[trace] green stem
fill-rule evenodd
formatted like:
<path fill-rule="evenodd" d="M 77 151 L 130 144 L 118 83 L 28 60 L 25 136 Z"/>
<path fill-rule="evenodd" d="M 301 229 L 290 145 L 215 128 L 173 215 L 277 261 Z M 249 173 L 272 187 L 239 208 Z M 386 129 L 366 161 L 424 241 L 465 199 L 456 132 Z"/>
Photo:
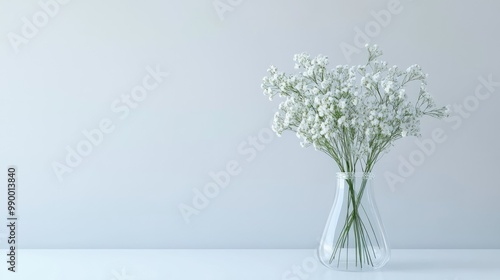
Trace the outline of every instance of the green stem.
<path fill-rule="evenodd" d="M 330 264 L 337 256 L 337 267 L 339 267 L 342 253 L 342 249 L 346 251 L 346 260 L 349 260 L 349 237 L 352 232 L 354 238 L 355 266 L 362 268 L 364 264 L 373 266 L 373 261 L 375 257 L 375 246 L 381 247 L 374 228 L 369 218 L 365 208 L 361 203 L 368 180 L 364 175 L 358 192 L 356 192 L 355 186 L 356 180 L 348 177 L 345 180 L 348 186 L 347 209 L 344 224 L 335 243 L 334 249 L 330 258 Z M 361 214 L 365 214 L 369 227 L 367 227 Z M 346 269 L 348 269 L 348 261 L 346 261 Z M 369 235 L 373 233 L 373 239 Z"/>

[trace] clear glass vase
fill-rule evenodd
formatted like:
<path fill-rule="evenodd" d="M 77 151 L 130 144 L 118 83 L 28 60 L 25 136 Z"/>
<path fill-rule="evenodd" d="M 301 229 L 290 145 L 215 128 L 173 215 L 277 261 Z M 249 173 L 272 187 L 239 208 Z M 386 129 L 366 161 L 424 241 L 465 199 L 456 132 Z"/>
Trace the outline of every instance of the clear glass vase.
<path fill-rule="evenodd" d="M 335 200 L 325 227 L 318 251 L 318 255 L 320 262 L 330 269 L 349 271 L 370 271 L 383 267 L 388 261 L 390 257 L 390 251 L 382 223 L 373 197 L 372 174 L 368 173 L 337 173 L 337 184 Z"/>

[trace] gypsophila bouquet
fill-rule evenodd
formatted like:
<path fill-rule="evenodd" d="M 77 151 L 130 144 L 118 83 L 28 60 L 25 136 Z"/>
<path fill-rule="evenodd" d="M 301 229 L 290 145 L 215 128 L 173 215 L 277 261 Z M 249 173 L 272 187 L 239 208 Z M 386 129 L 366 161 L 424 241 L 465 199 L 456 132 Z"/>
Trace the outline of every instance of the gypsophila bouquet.
<path fill-rule="evenodd" d="M 404 70 L 400 69 L 396 66 L 389 67 L 386 61 L 377 60 L 383 53 L 375 46 L 367 46 L 368 60 L 366 64 L 355 66 L 340 65 L 328 70 L 328 59 L 324 55 L 313 58 L 305 53 L 294 55 L 295 67 L 300 71 L 296 74 L 288 75 L 271 66 L 267 77 L 263 79 L 262 89 L 271 100 L 277 95 L 283 99 L 274 118 L 273 129 L 279 136 L 286 130 L 294 131 L 303 146 L 313 145 L 316 149 L 324 152 L 335 160 L 340 170 L 336 199 L 321 241 L 318 252 L 319 260 L 329 268 L 360 271 L 382 267 L 389 259 L 389 248 L 380 219 L 370 195 L 365 195 L 365 190 L 370 184 L 372 169 L 383 153 L 388 151 L 396 140 L 408 136 L 420 136 L 420 121 L 423 116 L 442 118 L 448 114 L 446 107 L 437 107 L 427 89 L 426 76 L 419 65 L 413 65 Z M 407 92 L 408 87 L 417 92 Z"/>
<path fill-rule="evenodd" d="M 295 68 L 302 71 L 293 75 L 287 75 L 273 66 L 268 69 L 269 75 L 263 79 L 262 88 L 271 101 L 277 95 L 285 99 L 279 106 L 279 110 L 274 116 L 273 130 L 280 136 L 284 130 L 295 131 L 303 146 L 313 145 L 316 149 L 324 152 L 334 159 L 342 172 L 355 172 L 359 168 L 364 172 L 370 172 L 379 158 L 397 139 L 407 136 L 418 136 L 420 132 L 420 120 L 423 115 L 439 118 L 447 116 L 447 108 L 436 106 L 426 87 L 426 76 L 419 65 L 413 65 L 402 71 L 396 66 L 389 67 L 386 61 L 377 60 L 383 53 L 375 46 L 366 46 L 369 54 L 368 61 L 365 65 L 351 66 L 339 65 L 332 69 L 327 69 L 328 59 L 324 55 L 312 58 L 306 53 L 294 55 Z M 411 101 L 405 87 L 413 82 L 420 83 L 420 88 L 415 101 Z"/>

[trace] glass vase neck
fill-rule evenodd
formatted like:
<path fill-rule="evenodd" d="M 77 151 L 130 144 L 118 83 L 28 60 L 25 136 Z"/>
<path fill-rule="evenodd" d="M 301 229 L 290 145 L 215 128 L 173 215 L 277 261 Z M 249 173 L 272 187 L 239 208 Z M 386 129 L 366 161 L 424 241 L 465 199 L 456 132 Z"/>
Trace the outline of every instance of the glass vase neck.
<path fill-rule="evenodd" d="M 374 178 L 374 174 L 371 172 L 338 172 L 337 174 L 337 178 L 340 179 L 355 179 L 359 178 L 364 179 L 372 179 Z"/>

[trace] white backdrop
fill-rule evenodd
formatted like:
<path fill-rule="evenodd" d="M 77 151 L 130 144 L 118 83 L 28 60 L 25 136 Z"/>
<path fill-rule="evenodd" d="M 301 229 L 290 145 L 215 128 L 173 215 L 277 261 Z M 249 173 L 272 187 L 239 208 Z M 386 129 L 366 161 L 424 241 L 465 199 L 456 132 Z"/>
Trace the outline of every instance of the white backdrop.
<path fill-rule="evenodd" d="M 498 133 L 500 79 L 498 25 L 499 1 L 315 1 L 291 0 L 101 1 L 25 1 L 1 0 L 0 5 L 0 130 L 1 179 L 5 182 L 7 165 L 16 164 L 19 170 L 19 240 L 21 248 L 313 248 L 317 244 L 333 200 L 336 166 L 325 154 L 301 147 L 293 132 L 275 138 L 268 129 L 277 104 L 267 100 L 259 86 L 269 64 L 291 72 L 293 53 L 328 54 L 331 64 L 363 64 L 366 58 L 362 45 L 376 42 L 384 52 L 384 59 L 403 68 L 418 62 L 429 75 L 429 89 L 439 104 L 452 104 L 453 114 L 449 121 L 425 120 L 420 144 L 412 137 L 401 141 L 377 164 L 376 198 L 393 248 L 500 248 L 500 186 L 497 176 L 499 164 Z M 0 200 L 2 222 L 6 215 L 7 185 L 1 183 Z M 1 249 L 5 247 L 6 226 L 0 226 Z"/>

